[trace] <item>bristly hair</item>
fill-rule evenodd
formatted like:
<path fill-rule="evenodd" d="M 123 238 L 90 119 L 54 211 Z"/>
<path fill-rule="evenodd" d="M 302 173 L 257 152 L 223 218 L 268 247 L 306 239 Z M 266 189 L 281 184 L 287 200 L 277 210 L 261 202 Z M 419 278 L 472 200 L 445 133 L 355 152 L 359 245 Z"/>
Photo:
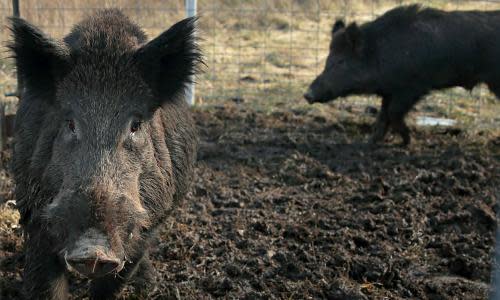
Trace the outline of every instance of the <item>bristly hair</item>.
<path fill-rule="evenodd" d="M 175 24 L 169 29 L 148 43 L 144 44 L 145 39 L 140 28 L 131 23 L 126 31 L 138 39 L 139 47 L 132 55 L 131 59 L 141 72 L 145 81 L 151 88 L 159 102 L 181 98 L 186 90 L 186 86 L 195 81 L 195 76 L 203 71 L 204 62 L 202 52 L 199 46 L 197 31 L 197 17 L 190 17 Z M 22 19 L 16 18 L 11 18 L 11 29 L 13 40 L 9 47 L 16 62 L 17 69 L 30 92 L 37 94 L 47 99 L 53 99 L 55 94 L 57 80 L 64 76 L 71 64 L 73 58 L 79 57 L 80 52 L 74 52 L 74 47 L 79 47 L 78 36 L 74 31 L 63 41 L 57 41 L 50 38 L 38 29 Z M 120 12 L 112 10 L 107 15 L 114 16 L 119 19 L 114 23 L 121 22 L 126 25 L 130 23 L 128 19 L 121 20 L 124 15 Z M 86 41 L 92 38 L 88 32 L 88 36 L 82 37 Z M 120 49 L 112 48 L 110 52 L 114 53 Z M 114 36 L 112 31 L 104 32 Z M 91 46 L 94 44 L 84 45 Z"/>
<path fill-rule="evenodd" d="M 189 62 L 189 66 L 190 70 L 189 75 L 187 79 L 184 83 L 184 89 L 180 92 L 182 93 L 174 96 L 176 97 L 184 97 L 186 89 L 188 85 L 196 83 L 196 76 L 204 72 L 207 66 L 204 59 L 203 53 L 200 47 L 200 42 L 203 40 L 200 36 L 198 27 L 199 17 L 195 16 L 187 19 L 190 29 L 188 42 L 191 46 L 186 48 L 191 49 L 185 55 L 185 60 Z"/>
<path fill-rule="evenodd" d="M 119 55 L 120 53 L 129 51 L 131 47 L 137 47 L 147 42 L 147 38 L 145 33 L 140 27 L 121 11 L 115 8 L 111 9 L 107 9 L 99 10 L 81 21 L 73 27 L 71 31 L 63 40 L 74 50 L 78 50 L 78 55 L 85 55 L 95 56 L 97 52 L 107 51 Z"/>
<path fill-rule="evenodd" d="M 8 43 L 7 47 L 10 51 L 11 55 L 10 57 L 15 59 L 17 71 L 21 78 L 30 88 L 31 92 L 52 97 L 55 90 L 54 82 L 65 70 L 70 58 L 70 53 L 68 48 L 62 43 L 52 39 L 47 36 L 37 28 L 21 18 L 12 17 L 8 19 L 10 23 L 9 28 L 13 39 Z"/>
<path fill-rule="evenodd" d="M 427 8 L 419 4 L 410 4 L 412 5 L 400 6 L 392 9 L 383 14 L 382 16 L 372 22 L 377 27 L 383 28 L 388 27 L 396 27 L 408 25 L 414 22 L 417 18 L 423 14 L 427 15 L 431 14 L 440 13 L 436 10 L 431 8 Z"/>
<path fill-rule="evenodd" d="M 188 43 L 192 44 L 187 48 L 191 50 L 185 55 L 187 61 L 191 61 L 191 71 L 189 75 L 190 79 L 185 83 L 188 84 L 195 83 L 196 75 L 200 74 L 204 72 L 207 66 L 204 59 L 203 53 L 200 47 L 200 43 L 203 39 L 200 37 L 198 25 L 199 17 L 195 16 L 186 19 L 191 28 Z"/>
<path fill-rule="evenodd" d="M 198 17 L 191 17 L 183 20 L 175 24 L 169 29 L 148 43 L 137 51 L 134 56 L 134 59 L 142 70 L 145 79 L 163 103 L 167 98 L 172 99 L 182 97 L 186 89 L 187 85 L 194 82 L 194 76 L 202 72 L 202 68 L 205 64 L 203 58 L 202 52 L 199 46 L 197 34 L 196 34 Z"/>

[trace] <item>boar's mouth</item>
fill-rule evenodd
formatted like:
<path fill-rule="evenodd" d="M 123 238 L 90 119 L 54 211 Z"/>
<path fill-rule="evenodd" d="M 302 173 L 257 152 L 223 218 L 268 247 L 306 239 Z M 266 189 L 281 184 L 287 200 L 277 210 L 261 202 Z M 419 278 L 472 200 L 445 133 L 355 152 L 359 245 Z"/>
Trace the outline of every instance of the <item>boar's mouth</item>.
<path fill-rule="evenodd" d="M 82 235 L 71 249 L 64 252 L 64 260 L 68 269 L 90 278 L 97 278 L 112 273 L 117 273 L 123 269 L 125 263 L 125 259 L 120 259 L 111 248 L 111 246 L 106 236 L 94 229 L 91 229 Z"/>
<path fill-rule="evenodd" d="M 339 98 L 346 97 L 353 95 L 365 94 L 354 89 L 343 89 L 345 90 L 338 91 L 334 93 L 329 93 L 313 98 L 310 100 L 306 98 L 305 94 L 304 97 L 310 104 L 318 102 L 320 103 L 324 103 L 336 100 Z"/>
<path fill-rule="evenodd" d="M 97 256 L 94 258 L 69 258 L 65 254 L 65 261 L 67 266 L 70 271 L 74 271 L 89 278 L 98 278 L 106 275 L 112 273 L 117 273 L 123 269 L 125 261 L 121 261 L 116 259 L 111 259 L 101 258 Z"/>
<path fill-rule="evenodd" d="M 348 92 L 338 93 L 339 94 L 325 93 L 319 96 L 316 92 L 315 94 L 312 89 L 308 89 L 308 91 L 303 95 L 309 104 L 318 103 L 316 102 L 323 103 L 331 101 L 348 94 Z"/>
<path fill-rule="evenodd" d="M 333 99 L 334 98 L 328 97 L 325 96 L 327 95 L 319 95 L 312 90 L 314 89 L 309 88 L 305 94 L 303 96 L 307 101 L 310 105 L 311 104 L 318 102 L 323 103 L 321 102 L 326 102 Z"/>

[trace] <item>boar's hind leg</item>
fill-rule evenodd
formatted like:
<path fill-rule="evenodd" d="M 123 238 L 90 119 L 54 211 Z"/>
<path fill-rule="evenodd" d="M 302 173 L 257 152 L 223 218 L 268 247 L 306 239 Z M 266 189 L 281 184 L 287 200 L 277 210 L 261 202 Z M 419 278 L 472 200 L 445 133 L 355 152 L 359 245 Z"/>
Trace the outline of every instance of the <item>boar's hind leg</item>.
<path fill-rule="evenodd" d="M 68 295 L 67 286 L 67 280 L 65 274 L 65 268 L 64 266 L 56 255 L 51 253 L 47 253 L 44 242 L 27 241 L 26 246 L 26 263 L 24 271 L 24 290 L 26 299 L 52 299 L 56 300 L 67 299 Z"/>
<path fill-rule="evenodd" d="M 389 126 L 388 109 L 390 102 L 391 102 L 389 97 L 384 97 L 382 100 L 382 106 L 374 126 L 374 130 L 369 142 L 372 144 L 376 144 L 382 141 L 386 135 Z"/>

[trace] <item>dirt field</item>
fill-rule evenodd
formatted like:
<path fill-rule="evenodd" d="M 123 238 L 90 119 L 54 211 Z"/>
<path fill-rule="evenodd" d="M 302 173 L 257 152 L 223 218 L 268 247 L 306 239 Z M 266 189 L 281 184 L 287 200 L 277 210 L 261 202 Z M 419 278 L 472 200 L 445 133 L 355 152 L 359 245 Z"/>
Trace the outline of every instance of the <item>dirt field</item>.
<path fill-rule="evenodd" d="M 195 112 L 201 138 L 199 161 L 191 194 L 162 231 L 152 253 L 158 276 L 157 288 L 148 295 L 138 295 L 131 286 L 124 294 L 123 299 L 205 299 L 209 298 L 280 299 L 324 298 L 331 299 L 398 299 L 407 298 L 430 299 L 485 299 L 488 293 L 493 250 L 500 181 L 500 135 L 482 131 L 472 136 L 459 128 L 426 130 L 420 127 L 414 135 L 414 143 L 406 149 L 390 144 L 373 149 L 364 143 L 372 116 L 363 121 L 347 118 L 342 122 L 301 111 L 279 111 L 268 114 L 229 105 Z M 23 261 L 20 229 L 6 217 L 9 211 L 4 204 L 0 226 L 0 299 L 18 299 Z M 86 293 L 87 282 L 73 278 L 71 289 L 76 300 Z"/>
<path fill-rule="evenodd" d="M 375 105 L 379 99 L 361 97 L 339 100 L 336 104 L 308 106 L 301 96 L 307 86 L 322 69 L 328 52 L 331 25 L 339 17 L 362 23 L 399 4 L 419 2 L 443 9 L 500 9 L 500 2 L 456 0 L 415 1 L 411 0 L 322 0 L 314 1 L 292 0 L 200 1 L 202 43 L 208 68 L 198 81 L 195 117 L 199 126 L 201 142 L 198 165 L 191 193 L 162 231 L 152 253 L 158 274 L 156 288 L 147 295 L 140 295 L 130 285 L 122 299 L 207 299 L 212 298 L 245 299 L 408 299 L 486 299 L 488 294 L 500 188 L 500 106 L 498 100 L 482 88 L 476 88 L 472 94 L 459 88 L 433 94 L 411 114 L 455 119 L 458 127 L 429 129 L 419 128 L 413 133 L 414 143 L 408 148 L 401 148 L 392 143 L 376 148 L 365 145 L 374 116 L 365 112 L 366 105 Z M 59 37 L 67 33 L 73 24 L 95 9 L 112 6 L 120 7 L 153 37 L 184 15 L 184 1 L 151 0 L 143 3 L 133 0 L 94 1 L 28 0 L 22 2 L 22 15 L 51 35 Z M 9 151 L 3 154 L 0 170 L 0 300 L 20 299 L 21 275 L 23 262 L 21 229 L 17 226 L 17 214 L 8 200 L 14 200 L 8 173 Z M 4 93 L 16 91 L 12 62 L 4 55 L 0 60 L 0 101 L 5 101 Z M 11 14 L 10 0 L 0 6 L 0 40 L 9 40 L 5 17 Z M 71 288 L 74 299 L 83 299 L 89 282 L 73 277 Z M 13 112 L 15 103 L 7 107 Z"/>

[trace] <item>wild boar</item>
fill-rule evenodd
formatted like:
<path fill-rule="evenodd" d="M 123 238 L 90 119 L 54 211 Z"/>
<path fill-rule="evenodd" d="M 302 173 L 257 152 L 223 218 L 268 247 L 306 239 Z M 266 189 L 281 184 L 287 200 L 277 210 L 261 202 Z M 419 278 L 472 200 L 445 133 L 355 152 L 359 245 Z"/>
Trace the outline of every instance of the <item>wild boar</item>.
<path fill-rule="evenodd" d="M 16 119 L 13 156 L 13 171 L 16 184 L 16 196 L 25 238 L 24 291 L 28 299 L 66 299 L 68 295 L 67 270 L 75 271 L 91 279 L 90 294 L 91 299 L 106 299 L 115 297 L 130 278 L 150 280 L 153 275 L 148 255 L 148 246 L 157 229 L 187 192 L 196 157 L 197 141 L 195 126 L 183 96 L 186 86 L 199 69 L 202 57 L 196 38 L 196 18 L 190 18 L 180 21 L 148 43 L 145 33 L 119 10 L 107 9 L 98 12 L 74 26 L 71 32 L 62 40 L 53 39 L 20 17 L 11 19 L 12 42 L 10 46 L 16 61 L 17 70 L 24 84 Z"/>
<path fill-rule="evenodd" d="M 410 131 L 405 122 L 405 116 L 420 99 L 432 90 L 456 86 L 472 89 L 477 83 L 486 83 L 490 89 L 498 98 L 500 94 L 500 11 L 456 11 L 448 12 L 412 5 L 393 9 L 373 21 L 359 26 L 354 22 L 346 27 L 343 21 L 337 21 L 333 27 L 329 54 L 324 70 L 312 83 L 304 96 L 309 103 L 326 102 L 337 98 L 355 94 L 374 94 L 382 97 L 382 104 L 371 140 L 372 144 L 383 140 L 389 128 L 401 135 L 404 144 L 410 143 Z"/>

